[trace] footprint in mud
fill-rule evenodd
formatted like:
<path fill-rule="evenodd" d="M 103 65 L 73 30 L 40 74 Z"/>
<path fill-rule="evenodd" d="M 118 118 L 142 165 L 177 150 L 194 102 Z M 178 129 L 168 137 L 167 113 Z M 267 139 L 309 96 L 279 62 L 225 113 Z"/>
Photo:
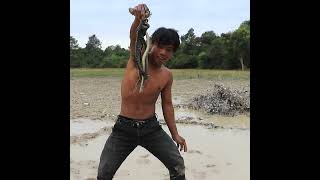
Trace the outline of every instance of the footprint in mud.
<path fill-rule="evenodd" d="M 217 165 L 212 164 L 208 164 L 207 163 L 206 168 L 215 167 Z"/>
<path fill-rule="evenodd" d="M 97 161 L 89 160 L 88 162 L 87 160 L 87 165 L 92 169 L 98 169 L 98 162 Z"/>
<path fill-rule="evenodd" d="M 180 118 L 179 116 L 177 120 L 182 121 L 190 121 L 194 119 L 193 117 L 187 116 L 180 116 Z"/>
<path fill-rule="evenodd" d="M 152 162 L 148 159 L 140 159 L 142 158 L 138 159 L 135 161 L 139 164 L 149 164 Z"/>
<path fill-rule="evenodd" d="M 142 155 L 139 157 L 144 158 L 150 157 L 148 156 L 151 154 L 145 154 L 147 155 Z"/>
<path fill-rule="evenodd" d="M 77 162 L 77 164 L 83 166 L 83 165 L 87 166 L 87 165 L 91 166 L 95 166 L 98 165 L 98 162 L 93 160 L 87 160 L 85 161 L 81 161 Z"/>
<path fill-rule="evenodd" d="M 79 174 L 80 172 L 80 170 L 79 169 L 71 168 L 70 171 L 75 174 Z"/>
<path fill-rule="evenodd" d="M 91 169 L 98 169 L 98 162 L 96 161 L 90 160 L 86 160 L 88 161 L 83 161 L 75 162 L 75 164 L 77 164 L 79 166 L 85 167 L 83 166 L 88 167 Z"/>
<path fill-rule="evenodd" d="M 201 151 L 197 150 L 189 150 L 188 153 L 195 154 L 193 153 L 199 154 L 203 154 Z"/>

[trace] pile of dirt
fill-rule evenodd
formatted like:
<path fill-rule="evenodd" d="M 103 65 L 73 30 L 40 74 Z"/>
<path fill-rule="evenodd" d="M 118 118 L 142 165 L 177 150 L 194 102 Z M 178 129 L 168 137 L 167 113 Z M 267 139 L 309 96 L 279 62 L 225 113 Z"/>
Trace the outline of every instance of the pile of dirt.
<path fill-rule="evenodd" d="M 250 112 L 250 94 L 249 90 L 242 89 L 244 90 L 232 89 L 226 87 L 222 84 L 215 84 L 214 83 L 213 88 L 206 90 L 210 93 L 199 95 L 191 99 L 191 103 L 188 104 L 188 106 L 194 109 L 202 109 L 208 113 L 213 114 L 226 115 L 230 115 L 232 116 L 244 113 Z"/>

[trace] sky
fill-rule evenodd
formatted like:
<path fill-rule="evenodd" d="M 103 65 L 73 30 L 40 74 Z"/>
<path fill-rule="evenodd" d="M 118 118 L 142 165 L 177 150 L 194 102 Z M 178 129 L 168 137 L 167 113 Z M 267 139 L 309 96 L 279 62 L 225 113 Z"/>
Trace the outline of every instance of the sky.
<path fill-rule="evenodd" d="M 89 37 L 95 34 L 102 43 L 102 50 L 111 45 L 119 45 L 124 48 L 128 48 L 129 44 L 129 29 L 135 17 L 129 13 L 128 9 L 142 3 L 147 5 L 152 14 L 149 20 L 150 27 L 147 31 L 150 36 L 157 28 L 162 27 L 172 28 L 177 30 L 180 36 L 186 34 L 190 28 L 193 28 L 196 36 L 200 37 L 202 33 L 209 31 L 213 31 L 218 35 L 236 30 L 243 21 L 250 20 L 250 0 L 147 0 L 143 1 L 133 0 L 70 0 L 70 36 L 72 36 L 77 40 L 80 47 L 85 47 Z"/>

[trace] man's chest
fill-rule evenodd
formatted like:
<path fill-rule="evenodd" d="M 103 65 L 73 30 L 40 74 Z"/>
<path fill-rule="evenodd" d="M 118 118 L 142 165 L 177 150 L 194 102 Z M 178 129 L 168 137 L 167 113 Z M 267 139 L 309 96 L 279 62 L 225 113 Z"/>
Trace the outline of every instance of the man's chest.
<path fill-rule="evenodd" d="M 165 86 L 167 82 L 166 78 L 162 77 L 162 74 L 160 73 L 149 73 L 149 77 L 148 78 L 143 84 L 143 91 L 140 93 L 138 94 L 145 96 L 150 96 L 159 95 L 159 94 Z M 124 86 L 122 88 L 133 90 L 134 90 L 134 93 L 138 91 L 140 87 L 141 83 L 141 81 L 139 81 L 139 74 L 136 72 L 137 71 L 127 72 L 123 80 L 122 86 Z"/>

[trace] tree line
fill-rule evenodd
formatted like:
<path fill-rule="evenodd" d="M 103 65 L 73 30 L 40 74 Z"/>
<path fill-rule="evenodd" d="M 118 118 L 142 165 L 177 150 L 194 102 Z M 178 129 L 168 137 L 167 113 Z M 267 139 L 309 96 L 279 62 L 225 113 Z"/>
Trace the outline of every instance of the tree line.
<path fill-rule="evenodd" d="M 190 28 L 186 34 L 180 36 L 181 44 L 174 56 L 166 65 L 170 68 L 180 69 L 187 68 L 212 69 L 242 69 L 242 70 L 250 68 L 250 19 L 241 23 L 239 27 L 235 31 L 223 33 L 219 36 L 213 31 L 204 32 L 199 38 L 194 33 L 194 29 Z M 129 49 L 122 48 L 120 45 L 116 45 L 108 46 L 106 49 L 102 50 L 101 46 L 101 42 L 95 35 L 91 35 L 84 48 L 79 47 L 78 42 L 74 37 L 70 36 L 70 67 L 74 68 L 78 67 L 89 68 L 123 68 L 125 67 L 129 57 Z"/>

